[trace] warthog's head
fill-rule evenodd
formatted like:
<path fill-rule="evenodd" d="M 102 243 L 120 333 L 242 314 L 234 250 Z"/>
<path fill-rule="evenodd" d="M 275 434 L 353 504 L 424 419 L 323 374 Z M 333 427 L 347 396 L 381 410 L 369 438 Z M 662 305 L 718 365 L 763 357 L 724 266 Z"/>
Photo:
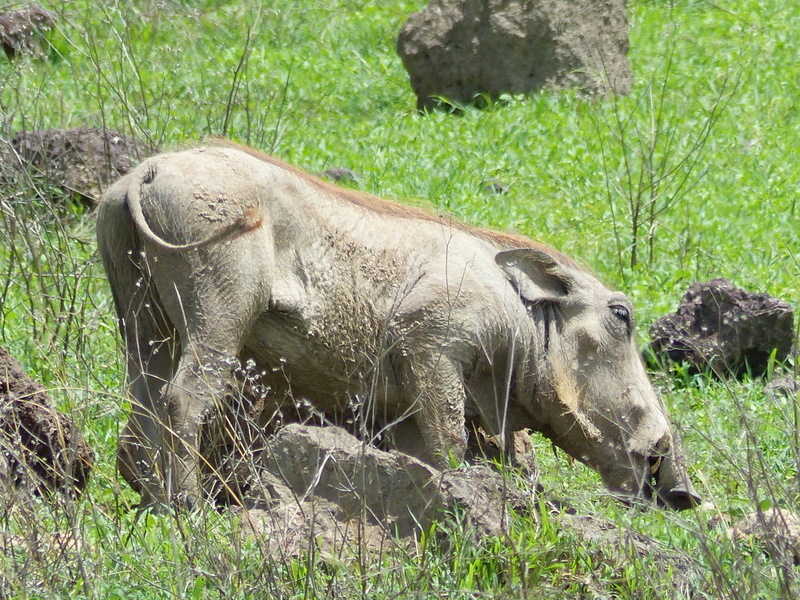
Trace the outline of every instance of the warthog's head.
<path fill-rule="evenodd" d="M 648 380 L 635 343 L 633 310 L 630 302 L 623 294 L 608 290 L 596 278 L 561 255 L 541 249 L 532 248 L 500 252 L 496 260 L 509 276 L 536 325 L 535 355 L 530 360 L 534 370 L 534 389 L 528 410 L 542 432 L 568 453 L 599 472 L 606 486 L 613 492 L 627 499 L 651 499 L 654 495 L 660 504 L 679 509 L 694 507 L 700 501 L 689 480 L 666 412 Z"/>

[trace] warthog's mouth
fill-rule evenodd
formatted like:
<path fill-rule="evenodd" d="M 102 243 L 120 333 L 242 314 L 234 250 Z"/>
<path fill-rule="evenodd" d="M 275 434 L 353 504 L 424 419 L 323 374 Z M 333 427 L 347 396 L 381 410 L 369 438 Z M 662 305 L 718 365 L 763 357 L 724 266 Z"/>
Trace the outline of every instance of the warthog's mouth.
<path fill-rule="evenodd" d="M 701 500 L 685 473 L 676 473 L 674 461 L 668 457 L 658 456 L 649 458 L 649 475 L 643 486 L 642 497 L 652 501 L 654 496 L 658 506 L 676 510 L 687 510 L 698 506 Z"/>

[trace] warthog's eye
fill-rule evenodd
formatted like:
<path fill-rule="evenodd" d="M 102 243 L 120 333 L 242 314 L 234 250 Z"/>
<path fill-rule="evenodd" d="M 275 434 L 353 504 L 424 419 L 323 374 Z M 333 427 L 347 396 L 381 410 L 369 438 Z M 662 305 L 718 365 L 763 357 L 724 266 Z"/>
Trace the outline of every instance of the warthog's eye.
<path fill-rule="evenodd" d="M 627 308 L 621 305 L 613 305 L 609 307 L 613 314 L 623 322 L 630 322 L 630 316 L 629 312 Z"/>
<path fill-rule="evenodd" d="M 629 309 L 622 305 L 610 305 L 609 309 L 614 317 L 622 324 L 624 325 L 626 330 L 629 335 L 632 328 L 631 315 Z"/>

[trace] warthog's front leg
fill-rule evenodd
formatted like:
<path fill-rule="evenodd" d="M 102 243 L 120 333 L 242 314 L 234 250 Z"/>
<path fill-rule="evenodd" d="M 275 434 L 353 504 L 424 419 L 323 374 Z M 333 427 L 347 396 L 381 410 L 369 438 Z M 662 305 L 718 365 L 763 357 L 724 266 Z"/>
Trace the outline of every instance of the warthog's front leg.
<path fill-rule="evenodd" d="M 413 417 L 424 441 L 429 455 L 434 465 L 443 469 L 448 468 L 451 456 L 460 462 L 466 453 L 467 441 L 465 427 L 465 392 L 460 369 L 456 363 L 439 351 L 419 351 L 403 360 L 400 371 L 406 398 L 409 402 Z"/>

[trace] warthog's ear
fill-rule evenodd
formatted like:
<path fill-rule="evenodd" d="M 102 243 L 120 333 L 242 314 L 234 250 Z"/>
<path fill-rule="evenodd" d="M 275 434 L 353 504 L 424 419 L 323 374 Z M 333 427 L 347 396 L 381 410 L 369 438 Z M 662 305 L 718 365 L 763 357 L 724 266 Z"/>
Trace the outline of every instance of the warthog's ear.
<path fill-rule="evenodd" d="M 555 300 L 566 297 L 574 282 L 574 277 L 570 274 L 571 268 L 562 262 L 555 256 L 539 249 L 533 248 L 524 248 L 499 252 L 495 257 L 496 263 L 502 268 L 513 285 L 524 300 L 534 303 L 546 300 Z"/>

